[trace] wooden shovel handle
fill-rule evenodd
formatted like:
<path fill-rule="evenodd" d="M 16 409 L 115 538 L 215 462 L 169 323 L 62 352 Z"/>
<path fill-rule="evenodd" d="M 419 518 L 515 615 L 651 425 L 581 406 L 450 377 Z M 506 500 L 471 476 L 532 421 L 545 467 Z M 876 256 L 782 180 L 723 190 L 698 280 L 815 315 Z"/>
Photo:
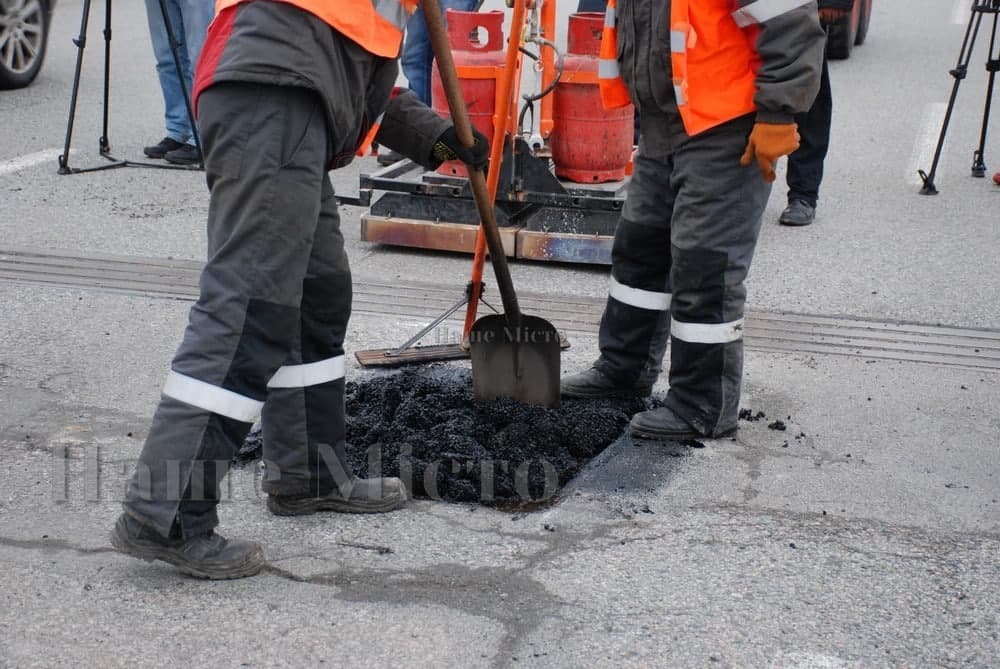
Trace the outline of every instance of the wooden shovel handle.
<path fill-rule="evenodd" d="M 432 48 L 445 92 L 451 116 L 459 140 L 467 147 L 472 147 L 475 141 L 465 102 L 462 95 L 438 0 L 421 0 Z M 503 245 L 495 218 L 493 206 L 483 171 L 468 166 L 468 172 L 471 187 L 485 236 L 507 320 L 515 328 L 520 321 L 520 312 Z"/>

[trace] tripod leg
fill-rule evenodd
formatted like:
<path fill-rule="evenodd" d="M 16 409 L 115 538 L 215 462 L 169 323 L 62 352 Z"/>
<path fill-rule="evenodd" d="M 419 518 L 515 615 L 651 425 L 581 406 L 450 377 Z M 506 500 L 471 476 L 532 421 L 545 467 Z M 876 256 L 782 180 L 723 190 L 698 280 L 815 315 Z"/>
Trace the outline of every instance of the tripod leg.
<path fill-rule="evenodd" d="M 982 178 L 986 175 L 986 165 L 984 159 L 984 154 L 996 74 L 1000 67 L 1000 53 L 996 53 L 998 20 L 1000 16 L 1000 12 L 994 13 L 993 22 L 993 33 L 991 38 L 986 67 L 989 74 L 979 146 L 974 153 L 973 163 L 971 173 L 973 177 Z"/>
<path fill-rule="evenodd" d="M 183 96 L 190 126 L 198 153 L 202 157 L 198 166 L 204 168 L 202 148 L 199 135 L 196 126 L 190 94 L 184 75 L 179 53 L 179 48 L 171 22 L 165 0 L 158 0 L 163 18 L 170 47 Z"/>
<path fill-rule="evenodd" d="M 968 67 L 982 20 L 982 11 L 978 4 L 973 5 L 956 68 L 948 72 L 955 79 L 929 173 L 919 170 L 919 174 L 923 182 L 920 194 L 927 195 L 934 195 L 938 194 L 934 181 L 948 127 L 950 122 L 961 81 L 967 77 Z"/>
<path fill-rule="evenodd" d="M 104 78 L 103 85 L 103 112 L 102 133 L 99 139 L 99 153 L 106 158 L 110 152 L 109 133 L 110 72 L 111 62 L 112 16 L 112 0 L 106 0 L 106 10 L 104 34 L 105 44 Z"/>
<path fill-rule="evenodd" d="M 59 174 L 68 174 L 72 172 L 69 163 L 69 157 L 76 112 L 84 52 L 86 45 L 86 38 L 89 20 L 91 0 L 84 0 L 81 19 L 80 31 L 77 38 L 73 40 L 78 50 L 71 96 L 63 154 L 59 155 Z"/>

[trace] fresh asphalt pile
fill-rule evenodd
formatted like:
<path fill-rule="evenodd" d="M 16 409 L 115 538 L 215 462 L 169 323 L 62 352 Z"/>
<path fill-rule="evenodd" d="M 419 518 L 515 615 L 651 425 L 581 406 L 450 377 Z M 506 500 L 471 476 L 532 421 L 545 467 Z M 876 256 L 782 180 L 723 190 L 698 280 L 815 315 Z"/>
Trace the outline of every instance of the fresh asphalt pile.
<path fill-rule="evenodd" d="M 548 409 L 525 405 L 506 399 L 480 403 L 473 399 L 471 372 L 442 364 L 370 376 L 346 385 L 347 453 L 358 476 L 396 476 L 402 478 L 415 497 L 516 508 L 548 502 L 586 463 L 623 434 L 632 415 L 653 405 L 645 400 L 564 400 L 560 409 Z M 260 435 L 255 429 L 240 450 L 239 460 L 246 461 L 260 457 Z"/>

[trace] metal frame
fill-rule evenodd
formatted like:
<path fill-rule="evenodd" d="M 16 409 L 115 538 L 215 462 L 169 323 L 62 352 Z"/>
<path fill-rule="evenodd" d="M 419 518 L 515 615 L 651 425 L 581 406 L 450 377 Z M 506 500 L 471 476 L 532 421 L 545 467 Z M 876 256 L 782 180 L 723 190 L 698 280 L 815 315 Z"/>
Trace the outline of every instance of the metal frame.
<path fill-rule="evenodd" d="M 508 255 L 526 259 L 593 264 L 609 264 L 614 230 L 625 200 L 628 180 L 603 186 L 567 185 L 552 174 L 548 157 L 535 155 L 522 137 L 516 137 L 512 151 L 507 150 L 501 171 L 496 203 L 497 220 L 503 234 L 511 238 Z M 360 177 L 359 195 L 354 198 L 341 198 L 342 203 L 369 207 L 369 212 L 362 215 L 362 240 L 405 246 L 471 252 L 479 221 L 467 179 L 428 172 L 408 159 Z M 468 226 L 467 234 L 457 226 Z M 439 239 L 438 245 L 427 241 Z M 384 193 L 376 199 L 376 192 Z"/>

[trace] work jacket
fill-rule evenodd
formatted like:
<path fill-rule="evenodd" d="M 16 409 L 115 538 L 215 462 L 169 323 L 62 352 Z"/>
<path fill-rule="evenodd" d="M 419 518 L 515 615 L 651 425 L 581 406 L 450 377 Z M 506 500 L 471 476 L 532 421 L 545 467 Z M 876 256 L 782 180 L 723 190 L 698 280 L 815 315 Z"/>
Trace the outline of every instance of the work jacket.
<path fill-rule="evenodd" d="M 816 0 L 633 0 L 610 1 L 602 44 L 601 83 L 605 106 L 619 106 L 632 101 L 641 111 L 661 112 L 678 117 L 686 135 L 695 135 L 741 116 L 756 112 L 759 122 L 790 123 L 794 115 L 809 109 L 818 90 L 825 37 L 817 17 Z"/>
<path fill-rule="evenodd" d="M 374 127 L 378 128 L 375 140 L 431 169 L 440 163 L 432 157 L 433 144 L 451 123 L 423 104 L 411 91 L 392 92 L 399 73 L 396 58 L 377 55 L 373 45 L 356 41 L 312 12 L 303 10 L 300 4 L 309 4 L 311 0 L 219 0 L 220 10 L 209 28 L 195 73 L 193 91 L 196 111 L 201 91 L 211 86 L 236 82 L 305 88 L 315 91 L 323 101 L 326 113 L 332 168 L 343 167 L 351 161 Z M 312 1 L 319 6 L 376 7 L 368 0 L 353 0 L 349 3 Z M 401 32 L 392 36 L 398 48 Z"/>
<path fill-rule="evenodd" d="M 349 2 L 334 2 L 330 0 L 275 0 L 286 2 L 312 14 L 371 53 L 388 58 L 397 58 L 407 21 L 416 9 L 417 0 L 353 0 Z M 227 8 L 246 0 L 216 0 L 216 14 Z"/>

